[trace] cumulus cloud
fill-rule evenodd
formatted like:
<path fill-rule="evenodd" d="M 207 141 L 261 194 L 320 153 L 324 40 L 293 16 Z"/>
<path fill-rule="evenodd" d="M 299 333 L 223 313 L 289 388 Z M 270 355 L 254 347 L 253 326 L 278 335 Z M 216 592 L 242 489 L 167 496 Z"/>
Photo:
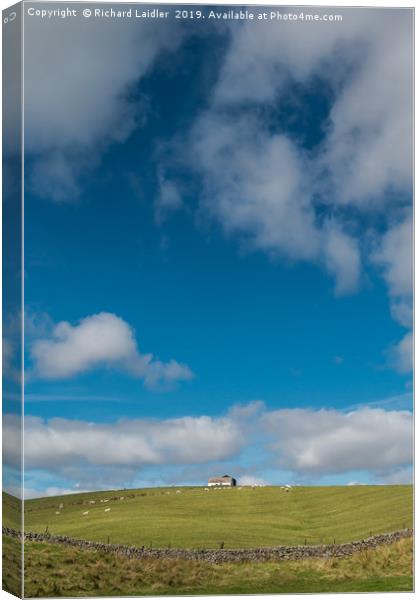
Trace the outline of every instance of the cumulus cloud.
<path fill-rule="evenodd" d="M 389 411 L 364 407 L 351 412 L 342 412 L 335 410 L 284 409 L 272 412 L 264 416 L 263 423 L 266 432 L 272 437 L 271 448 L 276 455 L 278 463 L 282 468 L 306 475 L 315 474 L 319 475 L 335 473 L 342 473 L 361 470 L 377 472 L 387 470 L 395 470 L 411 464 L 413 456 L 413 415 L 407 411 Z"/>
<path fill-rule="evenodd" d="M 123 319 L 112 313 L 104 312 L 82 318 L 76 326 L 64 321 L 53 326 L 49 335 L 33 341 L 30 347 L 30 355 L 33 362 L 33 373 L 36 377 L 46 379 L 63 379 L 78 375 L 98 367 L 114 366 L 144 380 L 144 384 L 150 388 L 173 382 L 192 379 L 193 375 L 189 367 L 172 360 L 166 363 L 154 358 L 152 354 L 141 354 L 138 349 L 133 329 Z"/>
<path fill-rule="evenodd" d="M 78 420 L 55 418 L 47 420 L 29 416 L 25 420 L 25 464 L 30 478 L 31 470 L 43 470 L 47 473 L 59 475 L 65 481 L 77 481 L 85 490 L 94 484 L 98 488 L 119 485 L 135 480 L 140 470 L 157 467 L 163 478 L 168 469 L 184 468 L 184 479 L 193 482 L 222 469 L 240 476 L 240 485 L 262 485 L 267 483 L 264 477 L 264 468 L 270 469 L 270 479 L 277 468 L 283 481 L 285 474 L 301 481 L 320 481 L 325 476 L 358 472 L 364 472 L 379 481 L 403 480 L 407 475 L 413 460 L 413 414 L 406 410 L 388 410 L 363 406 L 349 412 L 332 409 L 292 409 L 268 410 L 258 402 L 234 407 L 222 416 L 187 416 L 171 419 L 126 419 L 111 423 L 97 423 Z M 18 467 L 21 454 L 19 433 L 21 425 L 19 416 L 9 414 L 4 417 L 3 443 L 5 464 L 11 467 Z M 244 469 L 243 457 L 250 454 L 260 462 L 258 469 Z"/>
<path fill-rule="evenodd" d="M 60 470 L 64 467 L 79 465 L 112 466 L 129 466 L 140 468 L 148 465 L 199 464 L 229 457 L 237 453 L 244 443 L 241 431 L 232 419 L 227 417 L 213 418 L 208 416 L 194 417 L 162 420 L 143 419 L 123 420 L 110 424 L 105 424 L 56 418 L 46 421 L 37 417 L 26 417 L 25 422 L 25 466 L 29 469 L 35 468 Z M 19 429 L 19 419 L 12 415 L 6 415 L 4 422 L 4 452 L 7 463 L 14 466 L 19 464 L 20 447 L 16 440 Z"/>
<path fill-rule="evenodd" d="M 359 281 L 361 266 L 360 252 L 356 240 L 344 232 L 336 225 L 326 225 L 325 232 L 325 259 L 327 270 L 336 278 L 335 291 L 337 295 L 343 295 L 353 291 L 357 288 Z"/>
<path fill-rule="evenodd" d="M 226 233 L 240 236 L 244 244 L 254 249 L 263 251 L 273 257 L 294 261 L 302 260 L 324 265 L 336 279 L 336 293 L 341 294 L 355 290 L 358 286 L 360 270 L 360 261 L 357 241 L 348 234 L 335 219 L 319 224 L 311 194 L 311 181 L 308 175 L 310 169 L 305 158 L 286 135 L 268 133 L 255 118 L 235 118 L 222 112 L 213 111 L 203 116 L 195 125 L 191 142 L 196 166 L 202 173 L 205 183 L 203 200 L 206 211 L 219 220 Z"/>
<path fill-rule="evenodd" d="M 372 261 L 382 269 L 384 278 L 388 285 L 391 299 L 391 309 L 395 318 L 404 326 L 411 327 L 412 323 L 413 265 L 413 223 L 410 215 L 402 221 L 392 226 L 380 239 L 372 255 Z"/>
<path fill-rule="evenodd" d="M 25 150 L 35 158 L 32 185 L 38 193 L 57 201 L 72 200 L 79 194 L 79 176 L 94 157 L 99 158 L 102 150 L 110 143 L 123 141 L 146 117 L 144 101 L 130 99 L 130 88 L 144 77 L 161 53 L 176 48 L 182 36 L 179 27 L 172 23 L 131 23 L 126 20 L 88 20 L 81 17 L 76 19 L 60 19 L 52 29 L 41 19 L 32 19 L 25 31 Z"/>
<path fill-rule="evenodd" d="M 189 148 L 188 159 L 203 177 L 201 209 L 219 222 L 226 234 L 237 237 L 242 245 L 291 261 L 308 261 L 321 266 L 335 279 L 335 294 L 342 295 L 357 290 L 365 258 L 364 249 L 371 234 L 371 222 L 367 226 L 367 216 L 386 207 L 389 231 L 403 206 L 411 203 L 412 171 L 412 103 L 413 89 L 412 66 L 412 10 L 400 10 L 395 12 L 349 9 L 340 25 L 304 23 L 299 24 L 299 36 L 294 22 L 233 24 L 229 29 L 230 43 L 207 109 L 197 118 L 190 135 L 181 141 L 184 153 Z M 296 134 L 289 131 L 287 117 L 276 119 L 280 107 L 291 111 L 290 91 L 293 85 L 310 92 L 315 84 L 325 86 L 331 101 L 329 112 L 322 124 L 323 139 L 309 151 Z M 393 314 L 399 319 L 407 319 L 407 304 L 393 293 Z M 410 253 L 411 241 L 408 236 L 404 242 Z"/>
<path fill-rule="evenodd" d="M 389 290 L 392 316 L 404 327 L 411 328 L 413 323 L 413 223 L 410 215 L 390 228 L 380 239 L 372 255 L 372 261 L 381 269 Z M 411 371 L 413 367 L 413 332 L 407 332 L 400 341 L 392 346 L 388 352 L 390 364 L 403 374 Z"/>
<path fill-rule="evenodd" d="M 389 356 L 390 362 L 396 369 L 402 373 L 407 373 L 413 370 L 413 366 L 414 350 L 413 333 L 408 331 L 400 341 L 389 349 Z"/>
<path fill-rule="evenodd" d="M 363 210 L 371 210 L 373 199 L 381 204 L 386 188 L 410 189 L 412 177 L 412 151 L 413 41 L 412 10 L 402 10 L 391 13 L 387 11 L 344 9 L 344 20 L 339 24 L 319 23 L 315 28 L 312 22 L 300 23 L 298 36 L 295 23 L 286 21 L 281 24 L 249 23 L 231 28 L 231 44 L 214 93 L 215 105 L 274 104 L 281 101 L 291 82 L 306 84 L 316 77 L 327 78 L 335 94 L 335 99 L 329 115 L 329 124 L 324 156 L 321 162 L 327 166 L 335 188 L 333 202 L 358 204 Z"/>

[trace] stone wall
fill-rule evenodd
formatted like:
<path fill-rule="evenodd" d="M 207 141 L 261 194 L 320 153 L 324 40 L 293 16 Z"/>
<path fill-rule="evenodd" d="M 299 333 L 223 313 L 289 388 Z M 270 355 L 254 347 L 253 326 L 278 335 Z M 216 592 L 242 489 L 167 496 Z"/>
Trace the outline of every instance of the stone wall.
<path fill-rule="evenodd" d="M 390 544 L 398 540 L 411 537 L 414 533 L 411 528 L 390 533 L 376 535 L 363 540 L 341 544 L 331 545 L 296 546 L 281 546 L 273 548 L 197 550 L 179 549 L 158 549 L 102 543 L 75 539 L 65 536 L 27 532 L 24 537 L 26 541 L 56 543 L 88 549 L 98 550 L 102 552 L 111 552 L 132 558 L 179 558 L 197 560 L 203 560 L 214 563 L 230 562 L 280 560 L 297 560 L 309 558 L 323 558 L 348 556 L 366 549 L 372 549 L 382 545 Z M 13 529 L 3 527 L 3 534 L 21 539 L 21 533 Z"/>

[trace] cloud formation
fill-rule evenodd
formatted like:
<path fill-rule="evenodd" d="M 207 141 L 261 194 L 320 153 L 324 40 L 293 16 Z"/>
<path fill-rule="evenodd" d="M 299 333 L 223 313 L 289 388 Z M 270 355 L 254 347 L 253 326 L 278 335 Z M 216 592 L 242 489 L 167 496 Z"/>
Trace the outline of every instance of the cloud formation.
<path fill-rule="evenodd" d="M 31 180 L 33 189 L 40 195 L 56 201 L 72 201 L 80 194 L 79 179 L 82 172 L 98 160 L 103 150 L 111 143 L 124 141 L 130 133 L 144 121 L 148 111 L 143 99 L 130 97 L 131 88 L 145 76 L 161 53 L 176 48 L 183 35 L 174 23 L 142 23 L 126 21 L 85 19 L 81 18 L 58 20 L 55 27 L 51 28 L 41 19 L 31 19 L 25 31 L 25 150 L 35 158 Z"/>
<path fill-rule="evenodd" d="M 152 354 L 141 354 L 138 349 L 133 329 L 123 319 L 112 313 L 103 312 L 82 318 L 76 326 L 64 321 L 54 325 L 49 335 L 33 341 L 30 347 L 30 355 L 33 362 L 33 372 L 36 377 L 46 379 L 63 379 L 72 377 L 99 367 L 115 367 L 143 380 L 146 387 L 155 388 L 161 385 L 192 379 L 193 375 L 189 367 L 172 360 L 166 363 L 154 358 Z"/>
<path fill-rule="evenodd" d="M 389 349 L 389 356 L 392 367 L 393 366 L 402 373 L 406 373 L 411 372 L 413 368 L 414 350 L 413 332 L 408 332 L 400 341 Z"/>
<path fill-rule="evenodd" d="M 338 25 L 304 22 L 299 25 L 299 36 L 294 22 L 233 24 L 229 29 L 230 43 L 207 109 L 197 118 L 190 134 L 179 143 L 190 150 L 189 161 L 202 176 L 201 210 L 219 222 L 226 234 L 237 238 L 243 245 L 289 261 L 307 261 L 321 266 L 334 278 L 336 295 L 357 291 L 365 264 L 372 264 L 368 249 L 373 230 L 383 253 L 375 262 L 389 284 L 393 316 L 401 322 L 409 320 L 409 307 L 405 297 L 412 291 L 396 292 L 391 261 L 397 262 L 388 249 L 397 235 L 403 237 L 397 256 L 404 251 L 405 265 L 409 264 L 412 247 L 409 226 L 402 223 L 402 207 L 410 210 L 412 198 L 413 62 L 412 11 L 345 10 L 343 22 Z M 322 137 L 314 148 L 308 148 L 296 132 L 290 130 L 286 113 L 299 110 L 289 96 L 291 88 L 310 93 L 314 86 L 321 86 L 328 95 L 330 103 L 329 112 L 321 124 Z M 372 215 L 383 214 L 386 208 L 385 224 L 372 220 Z M 404 269 L 400 259 L 398 270 Z"/>
<path fill-rule="evenodd" d="M 301 474 L 332 474 L 363 470 L 368 470 L 377 473 L 387 470 L 396 470 L 411 463 L 413 451 L 413 415 L 407 411 L 387 411 L 377 408 L 362 408 L 351 412 L 343 412 L 336 410 L 282 409 L 263 416 L 264 429 L 272 438 L 271 447 L 278 463 L 282 468 Z"/>
<path fill-rule="evenodd" d="M 253 116 L 235 118 L 228 114 L 214 110 L 205 115 L 197 122 L 192 134 L 191 143 L 196 167 L 201 170 L 205 183 L 205 192 L 202 200 L 208 213 L 219 220 L 226 233 L 240 235 L 243 244 L 264 252 L 273 257 L 294 261 L 307 261 L 322 265 L 336 278 L 336 294 L 353 292 L 359 284 L 360 264 L 358 242 L 346 232 L 335 218 L 331 218 L 320 224 L 312 200 L 311 181 L 308 175 L 311 166 L 289 137 L 283 134 L 269 134 Z"/>
<path fill-rule="evenodd" d="M 384 278 L 388 285 L 391 302 L 391 308 L 394 318 L 404 326 L 411 327 L 413 318 L 412 311 L 413 277 L 413 224 L 411 215 L 393 225 L 382 237 L 372 256 L 372 260 L 382 269 Z"/>
<path fill-rule="evenodd" d="M 276 470 L 300 481 L 320 481 L 326 476 L 363 471 L 379 481 L 406 478 L 413 458 L 413 414 L 406 410 L 387 410 L 380 408 L 361 407 L 348 412 L 331 409 L 285 409 L 270 411 L 260 402 L 235 407 L 222 416 L 189 416 L 173 419 L 126 419 L 111 423 L 94 423 L 85 421 L 57 418 L 47 420 L 37 417 L 25 417 L 25 463 L 29 476 L 32 469 L 41 469 L 73 481 L 87 483 L 94 480 L 100 488 L 111 478 L 114 487 L 135 479 L 140 470 L 158 466 L 161 474 L 171 466 L 191 467 L 202 464 L 201 473 L 207 472 L 206 467 L 217 461 L 229 461 L 230 469 L 243 474 L 242 485 L 264 483 L 264 473 L 253 470 L 252 481 L 241 465 L 241 454 L 246 453 L 264 460 L 264 468 L 270 468 L 270 479 Z M 15 468 L 18 464 L 21 450 L 19 443 L 19 417 L 7 414 L 4 419 L 4 455 L 6 464 Z"/>
<path fill-rule="evenodd" d="M 199 464 L 215 460 L 222 460 L 237 453 L 244 443 L 241 431 L 233 420 L 227 417 L 213 418 L 208 416 L 194 417 L 162 420 L 144 419 L 122 420 L 112 424 L 105 424 L 65 419 L 54 418 L 47 421 L 37 417 L 26 417 L 25 422 L 25 466 L 29 469 L 37 468 L 59 470 L 65 467 L 82 465 L 134 467 L 139 468 L 150 465 Z M 5 419 L 4 451 L 8 464 L 13 466 L 18 465 L 20 449 L 16 441 L 16 435 L 19 429 L 19 419 L 13 415 L 8 415 Z"/>

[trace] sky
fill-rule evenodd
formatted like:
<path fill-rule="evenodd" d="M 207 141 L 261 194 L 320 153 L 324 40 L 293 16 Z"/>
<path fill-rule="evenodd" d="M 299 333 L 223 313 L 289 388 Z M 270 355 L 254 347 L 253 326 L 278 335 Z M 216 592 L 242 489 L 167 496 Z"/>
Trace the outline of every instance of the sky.
<path fill-rule="evenodd" d="M 161 485 L 204 485 L 209 476 L 230 473 L 243 484 L 323 485 L 361 483 L 407 483 L 412 477 L 412 12 L 407 9 L 341 9 L 342 23 L 187 20 L 25 19 L 25 496 L 31 497 L 88 490 Z M 5 400 L 4 430 L 7 490 L 19 493 L 19 402 L 11 390 Z M 12 349 L 6 357 L 6 376 L 15 377 Z M 16 315 L 10 313 L 4 333 L 13 332 Z"/>

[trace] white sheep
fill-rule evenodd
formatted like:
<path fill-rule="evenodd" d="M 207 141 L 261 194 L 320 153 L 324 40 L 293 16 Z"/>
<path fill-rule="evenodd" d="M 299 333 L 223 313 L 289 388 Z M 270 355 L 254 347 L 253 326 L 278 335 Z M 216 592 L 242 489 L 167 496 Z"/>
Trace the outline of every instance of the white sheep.
<path fill-rule="evenodd" d="M 103 511 L 105 512 L 109 512 L 111 509 L 112 508 L 107 508 Z"/>
<path fill-rule="evenodd" d="M 82 513 L 84 517 L 85 516 L 89 514 L 89 511 L 86 511 Z"/>
<path fill-rule="evenodd" d="M 60 515 L 61 513 L 58 511 L 55 512 L 56 515 Z"/>

